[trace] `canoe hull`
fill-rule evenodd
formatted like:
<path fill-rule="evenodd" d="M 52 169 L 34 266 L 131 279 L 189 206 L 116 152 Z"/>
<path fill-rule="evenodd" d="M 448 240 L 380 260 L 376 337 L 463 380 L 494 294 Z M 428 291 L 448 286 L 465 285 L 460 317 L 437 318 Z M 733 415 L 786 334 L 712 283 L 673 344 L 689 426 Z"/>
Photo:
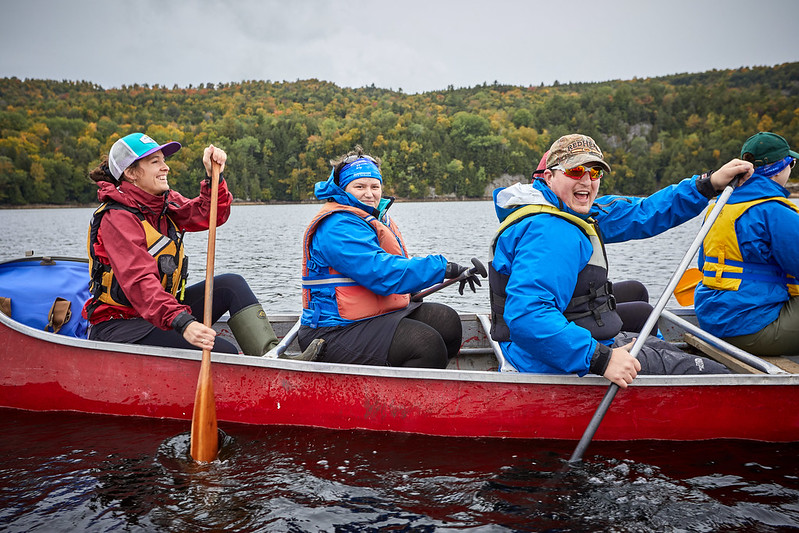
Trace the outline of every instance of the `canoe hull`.
<path fill-rule="evenodd" d="M 319 363 L 213 354 L 212 370 L 219 423 L 230 422 L 261 425 L 293 425 L 342 429 L 359 429 L 447 436 L 540 439 L 579 439 L 606 390 L 607 382 L 601 377 L 547 376 L 467 370 L 400 369 Z M 200 352 L 94 342 L 39 332 L 0 316 L 0 406 L 37 411 L 63 411 L 190 420 L 201 359 Z M 628 440 L 647 439 L 692 440 L 727 438 L 785 442 L 799 439 L 799 375 L 729 376 L 642 376 L 628 389 L 620 391 L 596 434 L 595 440 Z"/>

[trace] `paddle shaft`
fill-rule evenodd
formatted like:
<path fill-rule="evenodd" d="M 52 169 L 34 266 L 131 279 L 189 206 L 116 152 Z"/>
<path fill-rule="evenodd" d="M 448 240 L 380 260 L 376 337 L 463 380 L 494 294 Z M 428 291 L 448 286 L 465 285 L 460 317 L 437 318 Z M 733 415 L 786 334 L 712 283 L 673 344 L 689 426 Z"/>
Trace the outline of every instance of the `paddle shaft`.
<path fill-rule="evenodd" d="M 475 257 L 472 260 L 474 267 L 464 271 L 459 275 L 432 286 L 417 293 L 413 294 L 411 300 L 416 302 L 421 301 L 425 297 L 446 287 L 470 277 L 478 274 L 486 278 L 487 272 L 484 266 Z"/>
<path fill-rule="evenodd" d="M 211 357 L 210 350 L 203 348 L 201 365 L 198 381 L 191 427 L 190 456 L 197 462 L 208 462 L 216 459 L 218 452 L 218 437 L 216 412 L 212 378 L 210 370 L 211 366 Z M 203 324 L 208 327 L 212 327 L 212 308 L 217 211 L 220 168 L 219 164 L 212 162 L 211 196 L 210 203 L 209 226 L 204 302 L 204 311 Z"/>
<path fill-rule="evenodd" d="M 637 338 L 630 353 L 633 357 L 637 357 L 646 340 L 659 318 L 677 284 L 690 263 L 732 192 L 740 177 L 736 176 L 724 189 L 683 258 L 657 302 Z M 579 442 L 570 458 L 568 463 L 577 463 L 581 461 L 584 454 L 615 396 L 619 389 L 619 385 L 611 383 Z"/>
<path fill-rule="evenodd" d="M 457 277 L 449 279 L 418 292 L 411 297 L 412 301 L 422 301 L 423 298 L 444 288 L 467 278 L 473 275 L 478 271 L 474 267 L 463 272 Z"/>

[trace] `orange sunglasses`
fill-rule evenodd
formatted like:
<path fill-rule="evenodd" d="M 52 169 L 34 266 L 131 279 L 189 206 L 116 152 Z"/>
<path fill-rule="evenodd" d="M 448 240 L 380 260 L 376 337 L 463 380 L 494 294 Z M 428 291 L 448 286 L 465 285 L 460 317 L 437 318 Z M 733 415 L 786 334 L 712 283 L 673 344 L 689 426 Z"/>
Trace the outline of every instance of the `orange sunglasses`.
<path fill-rule="evenodd" d="M 581 165 L 568 169 L 558 165 L 559 166 L 552 167 L 551 170 L 560 170 L 567 176 L 575 180 L 580 180 L 587 171 L 591 181 L 595 181 L 604 177 L 604 170 L 598 167 L 588 167 Z"/>

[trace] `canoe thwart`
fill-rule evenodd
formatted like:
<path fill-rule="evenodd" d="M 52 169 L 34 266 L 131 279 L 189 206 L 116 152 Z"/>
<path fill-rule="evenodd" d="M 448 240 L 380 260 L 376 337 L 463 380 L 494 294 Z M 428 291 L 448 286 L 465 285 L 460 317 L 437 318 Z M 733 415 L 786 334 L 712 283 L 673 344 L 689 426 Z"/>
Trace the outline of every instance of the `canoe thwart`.
<path fill-rule="evenodd" d="M 689 333 L 699 338 L 735 359 L 761 371 L 768 374 L 786 374 L 788 372 L 761 358 L 751 354 L 716 337 L 684 319 L 667 310 L 663 310 L 661 314 L 662 318 L 677 325 L 685 330 L 685 334 Z"/>
<path fill-rule="evenodd" d="M 686 343 L 695 348 L 710 358 L 722 364 L 737 374 L 763 374 L 764 372 L 753 367 L 741 361 L 722 351 L 703 340 L 690 333 L 685 333 L 684 336 Z"/>
<path fill-rule="evenodd" d="M 277 345 L 261 357 L 274 359 L 284 354 L 289 346 L 296 338 L 298 334 L 298 331 L 301 325 L 301 318 L 296 321 L 292 327 L 280 341 Z"/>
<path fill-rule="evenodd" d="M 499 371 L 504 372 L 518 372 L 505 358 L 499 345 L 496 341 L 491 338 L 490 334 L 491 326 L 489 314 L 476 314 L 477 318 L 485 333 L 487 339 L 499 364 Z"/>

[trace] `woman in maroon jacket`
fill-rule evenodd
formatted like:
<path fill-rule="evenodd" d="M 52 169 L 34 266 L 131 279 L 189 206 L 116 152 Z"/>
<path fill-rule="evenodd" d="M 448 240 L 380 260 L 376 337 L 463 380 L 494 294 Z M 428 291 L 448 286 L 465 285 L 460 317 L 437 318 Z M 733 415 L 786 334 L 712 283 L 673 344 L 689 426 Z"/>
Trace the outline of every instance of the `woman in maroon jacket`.
<path fill-rule="evenodd" d="M 94 213 L 89 230 L 88 249 L 90 264 L 92 298 L 84 305 L 83 314 L 90 322 L 89 339 L 184 348 L 213 349 L 220 352 L 237 353 L 236 346 L 222 339 L 215 339 L 217 333 L 196 318 L 203 316 L 205 282 L 185 287 L 187 263 L 183 250 L 183 233 L 208 229 L 210 209 L 210 180 L 203 180 L 198 198 L 189 199 L 170 189 L 167 180 L 169 168 L 164 159 L 181 149 L 179 143 L 171 142 L 161 145 L 143 133 L 134 133 L 115 141 L 108 156 L 89 175 L 99 186 L 98 199 L 102 204 Z M 260 356 L 276 345 L 277 340 L 264 311 L 244 279 L 235 273 L 214 276 L 212 317 L 215 322 L 226 312 L 230 313 L 229 325 L 244 354 Z M 220 176 L 217 224 L 222 225 L 229 217 L 232 198 L 224 180 Z M 210 177 L 212 160 L 225 167 L 226 153 L 210 144 L 204 151 L 203 158 L 206 174 Z"/>

